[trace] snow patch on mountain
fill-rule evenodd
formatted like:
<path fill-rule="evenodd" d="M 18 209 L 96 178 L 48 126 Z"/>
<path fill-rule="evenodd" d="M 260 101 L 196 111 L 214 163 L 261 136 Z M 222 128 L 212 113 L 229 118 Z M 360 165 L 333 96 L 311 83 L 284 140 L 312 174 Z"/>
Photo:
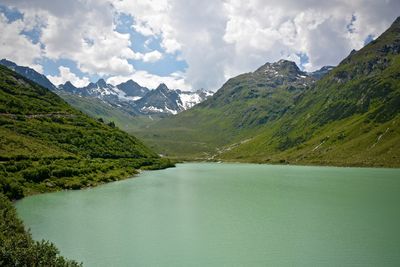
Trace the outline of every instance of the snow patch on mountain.
<path fill-rule="evenodd" d="M 166 111 L 164 110 L 163 109 L 152 106 L 146 106 L 140 109 L 143 112 L 161 113 L 163 113 Z"/>
<path fill-rule="evenodd" d="M 101 78 L 98 82 L 89 84 L 85 87 L 77 88 L 69 82 L 59 86 L 58 89 L 69 93 L 81 96 L 97 98 L 106 103 L 112 106 L 120 108 L 133 114 L 172 114 L 174 115 L 184 110 L 186 110 L 203 101 L 213 94 L 212 92 L 201 90 L 193 92 L 169 89 L 165 84 L 160 84 L 157 88 L 153 90 L 143 87 L 131 80 L 115 86 L 107 83 Z"/>
<path fill-rule="evenodd" d="M 19 66 L 12 62 L 2 58 L 0 65 L 3 65 L 15 71 L 25 77 L 54 92 L 63 94 L 67 93 L 81 97 L 95 98 L 110 106 L 118 108 L 132 115 L 147 114 L 151 115 L 160 113 L 169 114 L 176 114 L 184 110 L 188 109 L 205 100 L 214 93 L 202 90 L 194 92 L 182 91 L 178 89 L 169 89 L 165 84 L 161 84 L 155 89 L 151 90 L 138 84 L 134 80 L 129 80 L 123 83 L 116 85 L 108 84 L 104 79 L 100 79 L 95 83 L 90 83 L 84 87 L 75 87 L 72 83 L 68 81 L 64 84 L 56 86 L 43 75 L 30 68 Z"/>
<path fill-rule="evenodd" d="M 199 94 L 192 93 L 190 92 L 181 92 L 180 97 L 180 99 L 182 104 L 178 103 L 177 104 L 181 106 L 185 110 L 190 108 L 199 103 L 203 100 Z"/>

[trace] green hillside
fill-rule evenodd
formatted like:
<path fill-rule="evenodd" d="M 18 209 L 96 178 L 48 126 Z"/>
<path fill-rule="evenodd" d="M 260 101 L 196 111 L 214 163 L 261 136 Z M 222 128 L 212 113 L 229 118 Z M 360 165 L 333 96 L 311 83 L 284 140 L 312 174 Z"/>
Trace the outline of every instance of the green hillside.
<path fill-rule="evenodd" d="M 138 140 L 115 127 L 93 119 L 74 109 L 55 94 L 0 65 L 0 191 L 12 199 L 16 199 L 28 194 L 70 188 L 75 189 L 124 178 L 137 172 L 138 168 L 157 168 L 169 166 L 170 162 L 166 159 L 162 159 Z"/>
<path fill-rule="evenodd" d="M 397 19 L 390 29 L 358 52 L 353 52 L 332 71 L 309 90 L 302 95 L 291 110 L 278 122 L 268 127 L 265 131 L 248 142 L 222 153 L 221 157 L 225 159 L 248 160 L 262 162 L 268 161 L 277 162 L 305 163 L 368 166 L 400 166 L 400 19 Z"/>
<path fill-rule="evenodd" d="M 218 148 L 245 139 L 262 129 L 262 126 L 277 120 L 292 106 L 296 98 L 311 85 L 315 82 L 314 78 L 304 75 L 293 62 L 282 60 L 274 64 L 267 63 L 254 72 L 243 74 L 229 80 L 209 99 L 191 109 L 172 117 L 166 118 L 150 126 L 142 131 L 135 131 L 135 133 L 148 143 L 151 147 L 163 154 L 170 156 L 189 158 L 209 158 L 217 152 Z"/>
<path fill-rule="evenodd" d="M 19 219 L 15 208 L 9 200 L 0 193 L 0 266 L 42 266 L 67 267 L 82 266 L 82 264 L 78 264 L 77 262 L 68 260 L 61 256 L 60 255 L 58 249 L 51 243 L 47 241 L 37 241 L 33 240 L 31 235 L 25 228 L 21 220 Z"/>
<path fill-rule="evenodd" d="M 81 96 L 65 93 L 60 92 L 57 94 L 73 107 L 87 114 L 92 117 L 97 119 L 101 118 L 107 122 L 114 122 L 116 126 L 125 131 L 129 133 L 134 132 L 140 129 L 145 129 L 150 125 L 160 120 L 163 117 L 156 115 L 137 115 L 133 116 L 125 112 L 121 109 L 116 108 L 108 104 L 103 102 L 99 99 L 92 97 L 87 97 Z"/>
<path fill-rule="evenodd" d="M 325 77 L 318 81 L 296 83 L 299 75 L 293 66 L 280 68 L 275 65 L 272 71 L 279 74 L 272 77 L 269 72 L 261 71 L 265 66 L 253 73 L 241 75 L 228 81 L 213 97 L 192 109 L 154 124 L 147 133 L 137 133 L 159 152 L 179 157 L 188 158 L 192 155 L 196 157 L 240 161 L 338 165 L 375 166 L 400 166 L 400 129 L 399 125 L 400 105 L 400 19 L 397 19 L 387 31 L 358 52 L 354 51 Z M 279 84 L 280 79 L 285 82 Z M 184 142 L 179 144 L 181 138 Z"/>

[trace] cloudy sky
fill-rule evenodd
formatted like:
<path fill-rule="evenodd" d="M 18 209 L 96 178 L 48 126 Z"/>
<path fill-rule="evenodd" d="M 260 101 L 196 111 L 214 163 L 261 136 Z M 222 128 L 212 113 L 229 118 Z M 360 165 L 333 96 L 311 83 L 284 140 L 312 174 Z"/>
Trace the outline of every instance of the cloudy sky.
<path fill-rule="evenodd" d="M 154 88 L 162 81 L 172 88 L 217 90 L 228 78 L 240 73 L 252 71 L 266 62 L 273 62 L 283 58 L 293 60 L 304 70 L 311 71 L 326 65 L 336 65 L 353 49 L 360 49 L 364 44 L 380 35 L 400 14 L 400 0 L 258 0 L 31 0 L 0 0 L 0 58 L 6 58 L 20 65 L 29 66 L 44 74 L 56 85 L 70 80 L 75 86 L 83 86 L 102 77 L 114 85 L 132 78 L 143 86 Z"/>

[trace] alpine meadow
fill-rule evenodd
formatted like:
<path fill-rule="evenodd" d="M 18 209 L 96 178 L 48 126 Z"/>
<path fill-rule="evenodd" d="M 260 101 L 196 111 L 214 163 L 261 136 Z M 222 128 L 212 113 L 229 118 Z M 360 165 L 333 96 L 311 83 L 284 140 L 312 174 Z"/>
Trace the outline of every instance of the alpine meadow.
<path fill-rule="evenodd" d="M 229 80 L 209 99 L 189 110 L 160 121 L 150 126 L 150 130 L 135 132 L 155 148 L 167 155 L 180 158 L 205 159 L 267 163 L 316 164 L 321 165 L 356 166 L 381 166 L 398 167 L 400 163 L 400 122 L 399 118 L 400 100 L 400 19 L 398 18 L 386 32 L 359 51 L 353 51 L 337 67 L 329 69 L 320 79 L 313 73 L 303 73 L 294 62 L 281 60 L 275 63 L 266 63 L 254 72 L 243 74 Z"/>

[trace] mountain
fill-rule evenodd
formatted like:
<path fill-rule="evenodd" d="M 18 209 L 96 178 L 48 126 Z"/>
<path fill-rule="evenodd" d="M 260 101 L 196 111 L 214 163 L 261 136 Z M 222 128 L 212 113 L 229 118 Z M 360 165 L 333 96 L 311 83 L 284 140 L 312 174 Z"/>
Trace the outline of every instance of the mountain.
<path fill-rule="evenodd" d="M 147 114 L 162 113 L 166 113 L 177 114 L 180 109 L 179 102 L 180 104 L 180 99 L 177 91 L 173 90 L 169 90 L 165 84 L 161 84 L 155 89 L 148 93 L 142 98 L 136 101 L 137 107 L 141 113 Z"/>
<path fill-rule="evenodd" d="M 132 80 L 116 85 L 108 84 L 101 78 L 97 83 L 91 83 L 85 87 L 77 88 L 68 82 L 58 87 L 61 91 L 85 97 L 94 98 L 98 99 L 131 115 L 167 115 L 176 114 L 193 106 L 203 101 L 213 93 L 202 90 L 193 92 L 169 89 L 165 84 L 160 84 L 156 89 L 152 90 L 141 86 Z"/>
<path fill-rule="evenodd" d="M 155 90 L 151 90 L 140 99 L 135 102 L 139 111 L 143 114 L 157 114 L 161 113 L 168 114 L 176 114 L 182 111 L 189 109 L 195 105 L 202 102 L 209 96 L 213 94 L 210 92 L 199 90 L 195 92 L 184 91 L 178 90 L 171 90 L 164 84 L 160 84 Z"/>
<path fill-rule="evenodd" d="M 354 51 L 327 75 L 301 96 L 293 107 L 278 123 L 271 125 L 261 133 L 245 144 L 240 145 L 223 154 L 222 158 L 243 158 L 261 161 L 275 161 L 339 165 L 376 166 L 400 166 L 400 17 L 381 36 L 358 51 Z"/>
<path fill-rule="evenodd" d="M 137 99 L 141 98 L 149 92 L 149 89 L 145 87 L 140 86 L 139 84 L 132 80 L 129 80 L 116 86 L 119 89 L 123 91 L 126 95 L 127 96 L 133 97 L 137 97 Z"/>
<path fill-rule="evenodd" d="M 333 69 L 334 69 L 334 66 L 325 66 L 320 69 L 310 73 L 308 74 L 317 79 L 321 79 L 322 78 L 326 75 Z"/>
<path fill-rule="evenodd" d="M 247 73 L 231 79 L 210 98 L 192 109 L 158 122 L 150 127 L 147 132 L 138 132 L 138 135 L 159 152 L 178 157 L 196 157 L 240 161 L 289 163 L 296 164 L 312 164 L 370 166 L 400 166 L 400 19 L 399 17 L 387 31 L 359 51 L 354 51 L 336 67 L 332 69 L 319 80 L 316 75 L 303 73 L 291 62 L 283 61 L 265 65 L 253 73 Z"/>
<path fill-rule="evenodd" d="M 116 128 L 113 123 L 107 124 L 100 120 L 95 120 L 74 109 L 56 94 L 7 68 L 0 65 L 0 165 L 0 192 L 4 193 L 9 199 L 17 199 L 32 193 L 58 190 L 68 188 L 74 189 L 115 180 L 133 175 L 140 168 L 157 168 L 170 166 L 169 161 L 160 157 L 136 138 Z"/>
<path fill-rule="evenodd" d="M 71 94 L 62 92 L 58 92 L 59 96 L 60 96 L 73 107 L 84 112 L 86 114 L 94 118 L 101 119 L 108 123 L 111 122 L 115 123 L 115 125 L 126 132 L 131 133 L 139 129 L 146 129 L 148 125 L 152 124 L 161 119 L 165 115 L 135 115 L 125 111 L 119 107 L 112 106 L 112 105 L 97 98 L 83 97 L 75 94 Z"/>
<path fill-rule="evenodd" d="M 59 90 L 64 91 L 71 94 L 81 95 L 82 94 L 81 90 L 76 87 L 70 82 L 69 81 L 64 84 L 59 85 L 58 88 Z"/>
<path fill-rule="evenodd" d="M 59 85 L 56 93 L 66 100 L 74 99 L 74 101 L 69 103 L 75 107 L 86 113 L 91 115 L 90 110 L 102 108 L 96 106 L 101 102 L 112 108 L 119 110 L 127 116 L 140 115 L 135 107 L 134 101 L 140 97 L 129 95 L 122 90 L 115 86 L 106 83 L 104 79 L 100 79 L 95 83 L 89 83 L 86 87 L 77 88 L 69 81 L 64 84 Z M 79 98 L 75 98 L 72 96 L 79 96 Z M 123 86 L 124 88 L 128 88 L 127 86 Z M 105 115 L 110 117 L 110 114 Z M 85 103 L 78 103 L 81 101 Z M 88 103 L 92 103 L 89 106 Z M 88 110 L 84 108 L 90 108 Z"/>
<path fill-rule="evenodd" d="M 23 67 L 5 59 L 1 59 L 0 64 L 9 68 L 15 71 L 21 75 L 58 94 L 69 99 L 74 97 L 67 97 L 65 93 L 93 99 L 98 99 L 114 108 L 118 109 L 127 115 L 167 115 L 176 114 L 193 106 L 203 101 L 210 96 L 213 92 L 202 90 L 198 90 L 194 92 L 178 90 L 171 90 L 167 88 L 165 92 L 166 97 L 158 96 L 150 91 L 154 91 L 142 86 L 131 79 L 115 86 L 106 83 L 104 79 L 100 79 L 95 83 L 90 83 L 86 86 L 81 88 L 75 87 L 69 80 L 64 84 L 56 86 L 51 83 L 45 76 L 28 67 Z M 143 100 L 137 103 L 135 102 L 146 96 L 147 101 Z M 77 107 L 87 106 L 87 104 L 78 105 Z M 74 103 L 80 102 L 75 97 Z M 162 99 L 165 103 L 161 104 Z M 91 107 L 92 110 L 97 107 Z M 93 102 L 98 103 L 98 101 Z M 86 110 L 81 111 L 86 112 Z"/>
<path fill-rule="evenodd" d="M 27 78 L 44 87 L 50 90 L 54 91 L 57 89 L 47 78 L 47 77 L 37 72 L 31 68 L 27 67 L 20 66 L 16 64 L 15 63 L 5 59 L 1 59 L 3 60 L 0 60 L 0 65 L 2 65 L 10 69 Z"/>
<path fill-rule="evenodd" d="M 166 118 L 152 125 L 148 129 L 135 131 L 135 133 L 152 145 L 154 149 L 163 154 L 182 157 L 210 157 L 216 153 L 215 147 L 221 147 L 240 140 L 247 133 L 257 131 L 262 126 L 279 118 L 291 107 L 302 92 L 315 83 L 316 79 L 298 68 L 295 63 L 285 60 L 274 63 L 267 63 L 253 72 L 240 75 L 230 79 L 211 97 L 190 109 L 170 118 Z"/>

